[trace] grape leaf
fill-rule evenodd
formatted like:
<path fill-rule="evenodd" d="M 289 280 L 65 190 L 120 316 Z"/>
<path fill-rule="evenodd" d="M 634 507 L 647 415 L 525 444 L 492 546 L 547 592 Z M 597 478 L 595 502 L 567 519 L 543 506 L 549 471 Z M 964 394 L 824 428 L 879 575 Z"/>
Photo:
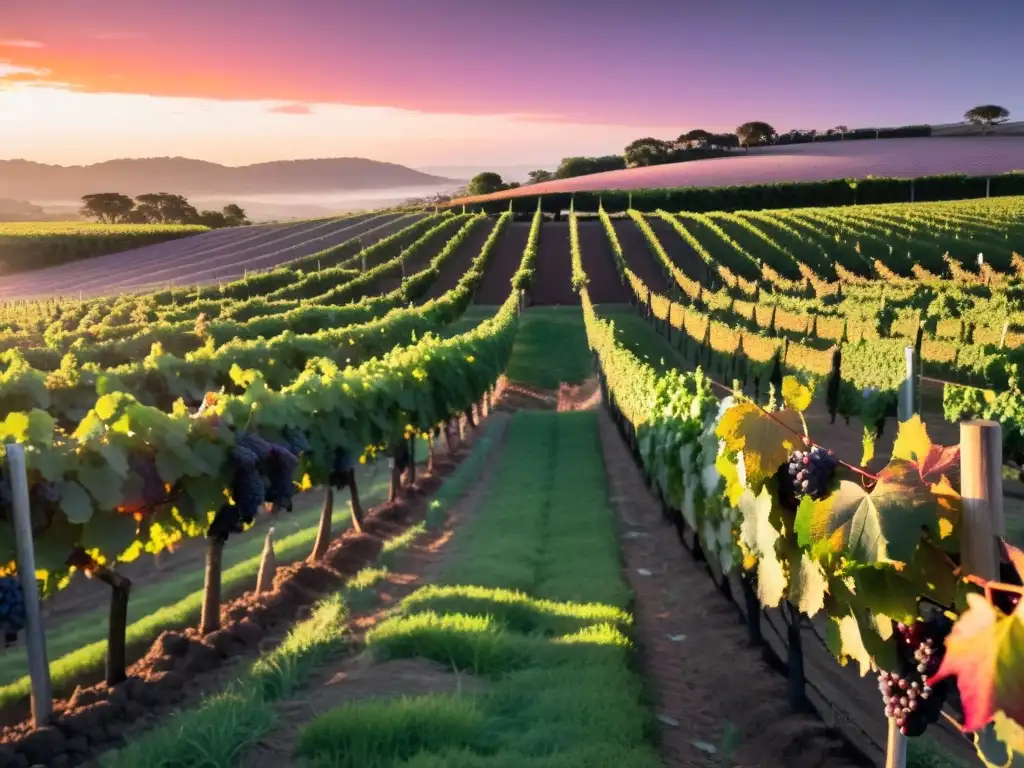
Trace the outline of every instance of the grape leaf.
<path fill-rule="evenodd" d="M 75 481 L 66 481 L 59 483 L 60 495 L 60 506 L 69 522 L 79 524 L 87 522 L 93 514 L 92 500 L 84 488 Z"/>
<path fill-rule="evenodd" d="M 917 465 L 921 479 L 936 481 L 943 473 L 948 471 L 959 462 L 959 446 L 943 446 L 933 445 L 928 435 L 927 430 L 919 415 L 915 414 L 907 421 L 900 424 L 891 457 Z"/>
<path fill-rule="evenodd" d="M 861 635 L 860 627 L 854 615 L 846 615 L 841 617 L 829 616 L 826 632 L 826 643 L 835 657 L 844 665 L 851 659 L 859 664 L 861 677 L 865 676 L 871 667 L 871 657 L 864 645 Z"/>
<path fill-rule="evenodd" d="M 106 559 L 117 560 L 133 544 L 137 530 L 137 525 L 133 517 L 127 514 L 93 516 L 83 527 L 79 545 L 88 550 L 99 550 Z"/>
<path fill-rule="evenodd" d="M 803 384 L 794 376 L 787 376 L 783 378 L 782 391 L 783 400 L 787 408 L 800 412 L 806 411 L 810 404 L 813 396 L 813 390 L 809 387 Z"/>
<path fill-rule="evenodd" d="M 874 613 L 881 613 L 897 621 L 910 622 L 918 615 L 918 597 L 920 586 L 891 567 L 866 566 L 853 569 L 851 574 L 854 580 L 857 595 L 861 602 Z"/>
<path fill-rule="evenodd" d="M 121 502 L 123 478 L 108 464 L 97 466 L 82 465 L 78 470 L 78 479 L 102 510 L 112 510 Z M 75 522 L 85 522 L 83 519 Z"/>
<path fill-rule="evenodd" d="M 802 554 L 796 564 L 794 573 L 791 578 L 789 599 L 797 606 L 801 613 L 811 617 L 824 608 L 825 595 L 828 590 L 825 574 L 819 563 L 806 554 Z"/>
<path fill-rule="evenodd" d="M 987 768 L 1024 768 L 1024 727 L 1007 717 L 1001 711 L 996 713 L 993 721 L 986 724 L 984 728 L 974 735 L 974 741 L 978 756 Z"/>
<path fill-rule="evenodd" d="M 758 558 L 757 586 L 760 602 L 767 607 L 776 607 L 782 599 L 786 586 L 786 579 L 782 564 L 777 555 L 775 545 L 779 538 L 779 534 L 771 523 L 772 498 L 768 488 L 763 488 L 757 497 L 748 489 L 740 499 L 740 509 L 743 515 L 741 526 L 741 540 L 746 548 Z"/>
<path fill-rule="evenodd" d="M 803 434 L 803 424 L 800 412 L 785 410 L 769 414 L 752 402 L 742 402 L 727 410 L 723 416 L 716 430 L 718 437 L 724 440 L 727 452 L 742 452 L 746 475 L 746 484 L 758 490 L 786 461 L 791 453 L 803 444 L 799 435 Z"/>
<path fill-rule="evenodd" d="M 858 482 L 840 481 L 839 489 L 826 499 L 809 504 L 800 503 L 795 524 L 801 546 L 812 546 L 823 540 L 828 540 L 831 546 L 838 546 L 851 559 L 864 563 L 895 561 L 908 562 L 913 556 L 921 537 L 922 528 L 936 529 L 940 505 L 928 487 L 919 481 L 915 467 L 907 462 L 895 460 L 880 473 L 874 489 L 869 493 Z"/>
<path fill-rule="evenodd" d="M 946 653 L 939 670 L 928 682 L 936 682 L 955 674 L 963 705 L 965 731 L 975 731 L 983 727 L 999 709 L 1018 722 L 1024 722 L 1024 602 L 1020 603 L 1012 615 L 1006 616 L 980 595 L 970 593 L 967 597 L 968 609 L 961 614 L 946 642 Z"/>

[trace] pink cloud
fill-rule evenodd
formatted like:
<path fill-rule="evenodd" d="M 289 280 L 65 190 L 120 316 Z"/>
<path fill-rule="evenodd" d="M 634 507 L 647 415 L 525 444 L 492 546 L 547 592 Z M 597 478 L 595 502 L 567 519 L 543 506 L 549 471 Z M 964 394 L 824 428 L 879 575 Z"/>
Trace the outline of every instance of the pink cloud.
<path fill-rule="evenodd" d="M 0 39 L 0 47 L 27 49 L 36 49 L 45 47 L 45 45 L 41 42 L 33 40 L 19 39 Z"/>
<path fill-rule="evenodd" d="M 296 103 L 292 104 L 284 104 L 273 107 L 267 111 L 274 114 L 295 115 L 308 115 L 313 113 L 313 109 L 307 104 Z"/>

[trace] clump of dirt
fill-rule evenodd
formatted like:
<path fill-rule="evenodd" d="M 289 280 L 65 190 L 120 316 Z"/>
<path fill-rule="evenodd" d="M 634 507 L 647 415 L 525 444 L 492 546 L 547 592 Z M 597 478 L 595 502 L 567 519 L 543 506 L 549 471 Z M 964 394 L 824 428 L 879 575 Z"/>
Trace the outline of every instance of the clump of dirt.
<path fill-rule="evenodd" d="M 572 385 L 564 382 L 560 383 L 557 398 L 557 411 L 577 411 L 597 409 L 601 402 L 601 393 L 599 380 L 596 376 L 592 376 L 579 385 Z"/>

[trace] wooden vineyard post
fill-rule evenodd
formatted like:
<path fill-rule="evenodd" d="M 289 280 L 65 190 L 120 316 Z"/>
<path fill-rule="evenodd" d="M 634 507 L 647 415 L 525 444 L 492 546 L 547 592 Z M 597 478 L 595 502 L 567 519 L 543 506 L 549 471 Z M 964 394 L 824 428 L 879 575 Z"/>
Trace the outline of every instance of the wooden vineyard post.
<path fill-rule="evenodd" d="M 834 424 L 837 416 L 839 404 L 839 396 L 841 384 L 841 345 L 837 345 L 833 351 L 831 369 L 827 382 L 827 408 L 831 419 L 830 423 Z"/>
<path fill-rule="evenodd" d="M 755 586 L 756 575 L 744 573 L 740 577 L 744 599 L 746 623 L 748 634 L 748 641 L 753 646 L 760 646 L 763 642 L 760 619 L 761 613 L 760 602 L 757 596 Z"/>
<path fill-rule="evenodd" d="M 221 576 L 223 548 L 226 541 L 219 535 L 208 536 L 205 573 L 204 592 L 200 626 L 200 635 L 206 635 L 220 629 Z"/>
<path fill-rule="evenodd" d="M 795 711 L 802 711 L 806 706 L 804 662 L 802 650 L 802 638 L 801 629 L 803 622 L 803 617 L 799 610 L 786 600 L 785 604 L 787 623 L 787 671 L 788 699 L 790 707 Z"/>
<path fill-rule="evenodd" d="M 961 547 L 962 568 L 968 573 L 988 579 L 999 579 L 999 552 L 998 537 L 1005 532 L 1002 486 L 1002 449 L 1001 426 L 997 421 L 971 420 L 960 424 L 961 470 L 961 491 L 963 506 L 963 539 Z"/>
<path fill-rule="evenodd" d="M 19 578 L 24 597 L 25 613 L 26 645 L 29 675 L 31 684 L 31 711 L 34 728 L 39 728 L 48 724 L 52 714 L 52 688 L 36 579 L 36 570 L 32 531 L 27 472 L 24 449 L 20 444 L 6 444 L 7 469 L 12 495 L 12 506 Z"/>
<path fill-rule="evenodd" d="M 348 469 L 347 483 L 350 493 L 350 504 L 351 522 L 353 529 L 358 533 L 362 533 L 363 527 L 364 515 L 359 495 L 355 474 L 355 468 Z"/>
<path fill-rule="evenodd" d="M 320 518 L 316 540 L 308 561 L 313 562 L 321 560 L 326 553 L 331 539 L 331 531 L 333 522 L 334 488 L 328 485 Z"/>
<path fill-rule="evenodd" d="M 419 435 L 415 434 L 409 438 L 408 447 L 409 454 L 407 483 L 411 485 L 416 482 L 416 451 L 418 436 Z"/>
<path fill-rule="evenodd" d="M 986 190 L 985 197 L 990 199 L 991 194 L 990 190 L 991 190 L 991 177 L 986 178 Z"/>
<path fill-rule="evenodd" d="M 429 432 L 428 444 L 427 463 L 426 470 L 428 474 L 433 474 L 434 470 L 434 466 L 435 444 L 438 437 L 439 429 L 436 427 Z"/>
<path fill-rule="evenodd" d="M 260 594 L 271 590 L 276 570 L 276 559 L 274 551 L 273 542 L 274 527 L 273 526 L 268 529 L 266 537 L 257 579 L 256 593 Z M 320 538 L 318 534 L 318 543 Z"/>
<path fill-rule="evenodd" d="M 904 348 L 906 368 L 905 380 L 900 386 L 898 398 L 898 419 L 901 423 L 910 419 L 916 412 L 915 382 L 914 375 L 915 356 L 913 347 L 908 346 Z"/>

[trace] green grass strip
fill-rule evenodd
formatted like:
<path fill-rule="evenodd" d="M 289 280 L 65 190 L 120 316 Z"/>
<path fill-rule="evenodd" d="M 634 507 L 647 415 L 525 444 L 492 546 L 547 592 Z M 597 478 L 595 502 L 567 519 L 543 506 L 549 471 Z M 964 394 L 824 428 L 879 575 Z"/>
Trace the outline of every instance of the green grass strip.
<path fill-rule="evenodd" d="M 609 503 L 594 413 L 518 413 L 510 425 L 505 449 L 483 506 L 461 532 L 457 560 L 445 566 L 441 585 L 422 588 L 401 603 L 399 612 L 369 633 L 366 641 L 377 659 L 426 657 L 455 670 L 479 675 L 486 682 L 481 693 L 433 695 L 387 701 L 359 701 L 328 712 L 301 731 L 299 749 L 308 766 L 435 768 L 652 768 L 661 764 L 649 741 L 657 729 L 647 708 L 640 703 L 646 694 L 642 681 L 631 672 L 629 592 L 619 573 L 615 518 Z"/>
<path fill-rule="evenodd" d="M 582 312 L 579 306 L 529 308 L 522 315 L 517 336 L 506 374 L 511 381 L 537 388 L 550 390 L 557 389 L 560 382 L 575 384 L 583 381 L 593 372 L 592 360 L 587 344 Z"/>

